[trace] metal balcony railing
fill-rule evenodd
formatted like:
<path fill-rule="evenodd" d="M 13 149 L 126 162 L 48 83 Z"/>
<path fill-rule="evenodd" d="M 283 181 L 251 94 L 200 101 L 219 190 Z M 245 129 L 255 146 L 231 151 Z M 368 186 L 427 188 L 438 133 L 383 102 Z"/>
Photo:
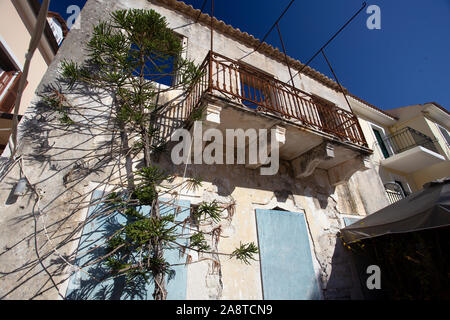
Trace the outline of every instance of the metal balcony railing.
<path fill-rule="evenodd" d="M 392 151 L 396 154 L 400 153 L 418 146 L 421 146 L 437 153 L 438 153 L 433 140 L 429 137 L 422 133 L 416 130 L 409 127 L 406 127 L 388 136 L 384 140 L 385 144 L 391 147 Z"/>
<path fill-rule="evenodd" d="M 257 71 L 245 64 L 235 61 L 217 53 L 210 52 L 201 65 L 202 75 L 198 80 L 191 85 L 183 105 L 184 118 L 187 119 L 199 106 L 203 97 L 206 93 L 213 94 L 219 93 L 233 101 L 258 111 L 272 114 L 310 128 L 330 134 L 342 140 L 366 147 L 368 147 L 357 118 L 353 113 L 332 105 L 326 105 L 314 99 L 312 95 L 276 79 L 269 75 Z"/>
<path fill-rule="evenodd" d="M 405 198 L 406 196 L 402 189 L 400 185 L 394 182 L 389 182 L 384 185 L 388 199 L 390 204 L 392 204 L 401 200 Z"/>

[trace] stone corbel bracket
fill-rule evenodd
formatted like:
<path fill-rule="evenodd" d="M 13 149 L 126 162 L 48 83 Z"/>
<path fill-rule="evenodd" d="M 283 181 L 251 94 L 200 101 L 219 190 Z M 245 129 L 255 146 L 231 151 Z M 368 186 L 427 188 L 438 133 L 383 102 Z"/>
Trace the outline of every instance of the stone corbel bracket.
<path fill-rule="evenodd" d="M 220 116 L 222 109 L 222 107 L 218 105 L 212 103 L 208 103 L 204 111 L 202 119 L 203 121 L 203 127 L 206 129 L 213 128 L 217 127 L 220 123 L 221 119 Z"/>
<path fill-rule="evenodd" d="M 191 137 L 193 137 L 194 142 L 191 148 L 191 156 L 195 157 L 194 163 L 201 164 L 203 151 L 208 142 L 203 141 L 203 135 L 208 129 L 217 128 L 220 124 L 221 119 L 220 116 L 222 109 L 222 107 L 214 103 L 208 102 L 204 108 L 202 116 L 200 120 L 195 122 L 194 123 L 190 130 Z"/>
<path fill-rule="evenodd" d="M 340 184 L 344 183 L 348 181 L 352 175 L 358 171 L 364 171 L 371 168 L 370 163 L 370 159 L 365 156 L 357 156 L 357 157 L 342 163 L 328 170 L 328 175 L 331 186 L 336 186 Z"/>
<path fill-rule="evenodd" d="M 310 176 L 323 160 L 324 161 L 335 158 L 334 147 L 331 143 L 324 142 L 297 158 L 292 161 L 292 166 L 294 170 L 295 177 L 298 179 L 302 179 Z"/>

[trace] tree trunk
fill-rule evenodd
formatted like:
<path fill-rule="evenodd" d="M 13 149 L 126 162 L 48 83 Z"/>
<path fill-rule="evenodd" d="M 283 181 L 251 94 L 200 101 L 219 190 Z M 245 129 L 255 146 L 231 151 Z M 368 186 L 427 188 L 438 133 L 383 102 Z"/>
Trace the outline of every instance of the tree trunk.
<path fill-rule="evenodd" d="M 154 272 L 153 274 L 155 285 L 153 296 L 155 300 L 166 300 L 167 294 L 166 286 L 165 281 L 165 272 Z M 158 237 L 155 237 L 153 244 L 153 257 L 157 259 L 163 259 L 164 252 L 161 241 Z M 160 219 L 159 202 L 158 198 L 156 198 L 152 205 L 151 212 L 151 216 Z"/>
<path fill-rule="evenodd" d="M 141 126 L 143 139 L 144 149 L 144 159 L 145 167 L 149 167 L 151 164 L 151 143 L 150 138 L 147 129 Z"/>
<path fill-rule="evenodd" d="M 132 164 L 132 158 L 130 153 L 130 149 L 128 139 L 128 133 L 124 122 L 118 119 L 118 126 L 120 131 L 121 147 L 121 153 L 125 158 L 125 167 L 128 186 L 128 191 L 129 189 L 130 195 L 135 189 L 134 178 Z M 117 113 L 119 113 L 121 107 L 120 102 L 115 97 L 115 101 Z"/>

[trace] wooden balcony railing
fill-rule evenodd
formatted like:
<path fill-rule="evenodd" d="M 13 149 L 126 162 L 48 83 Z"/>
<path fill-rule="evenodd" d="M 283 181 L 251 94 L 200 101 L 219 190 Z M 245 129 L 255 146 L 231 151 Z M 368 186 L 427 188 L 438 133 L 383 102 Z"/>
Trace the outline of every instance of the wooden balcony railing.
<path fill-rule="evenodd" d="M 261 112 L 272 114 L 310 128 L 331 134 L 339 139 L 368 147 L 356 116 L 352 113 L 333 105 L 325 105 L 314 99 L 312 95 L 276 79 L 269 75 L 252 68 L 245 64 L 235 61 L 217 53 L 208 54 L 201 66 L 202 76 L 191 85 L 183 105 L 183 110 L 185 118 L 189 117 L 199 105 L 205 93 L 220 94 L 238 103 Z"/>

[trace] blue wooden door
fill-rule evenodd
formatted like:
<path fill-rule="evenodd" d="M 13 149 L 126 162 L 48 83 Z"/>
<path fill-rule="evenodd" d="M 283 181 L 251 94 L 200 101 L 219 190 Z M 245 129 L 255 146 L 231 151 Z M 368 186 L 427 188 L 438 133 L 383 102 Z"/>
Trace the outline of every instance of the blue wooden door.
<path fill-rule="evenodd" d="M 303 300 L 320 299 L 320 293 L 317 280 L 315 275 L 304 214 L 299 213 L 271 210 L 256 210 L 257 228 L 259 245 L 263 292 L 264 299 L 271 300 Z"/>
<path fill-rule="evenodd" d="M 101 281 L 107 274 L 107 270 L 99 263 L 93 264 L 84 268 L 83 266 L 98 259 L 105 254 L 105 239 L 127 223 L 127 218 L 118 213 L 104 215 L 105 204 L 101 202 L 103 191 L 95 190 L 92 195 L 91 204 L 87 215 L 93 219 L 84 226 L 78 247 L 75 265 L 82 267 L 88 274 L 81 271 L 75 272 L 70 278 L 66 295 L 66 299 L 87 300 L 153 300 L 152 296 L 154 289 L 152 281 L 145 283 L 138 283 L 133 289 L 125 285 L 125 277 Z M 174 276 L 168 282 L 166 287 L 168 291 L 167 300 L 186 300 L 186 269 L 185 265 L 173 266 Z M 185 259 L 180 256 L 178 249 L 165 249 L 165 259 L 171 264 L 184 263 Z M 181 209 L 177 216 L 176 220 L 180 221 L 188 217 L 190 213 L 190 201 L 178 201 Z M 160 209 L 161 215 L 174 213 L 175 207 L 161 204 Z M 149 207 L 141 207 L 141 214 L 149 214 Z"/>

